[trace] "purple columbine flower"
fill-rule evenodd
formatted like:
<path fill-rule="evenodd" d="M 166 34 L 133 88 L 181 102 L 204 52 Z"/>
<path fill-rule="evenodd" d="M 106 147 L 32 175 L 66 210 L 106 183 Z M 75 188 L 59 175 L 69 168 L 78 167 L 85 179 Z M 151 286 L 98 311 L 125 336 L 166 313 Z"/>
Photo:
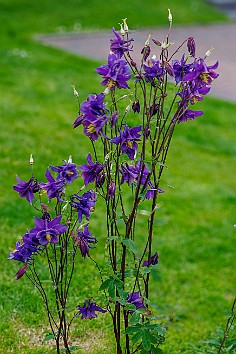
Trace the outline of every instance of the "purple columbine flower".
<path fill-rule="evenodd" d="M 90 152 L 87 157 L 87 160 L 88 164 L 84 164 L 77 167 L 82 171 L 82 173 L 81 175 L 84 180 L 85 186 L 87 187 L 89 183 L 90 183 L 94 182 L 104 167 L 105 166 L 97 162 L 95 163 L 93 163 L 92 158 Z"/>
<path fill-rule="evenodd" d="M 157 252 L 152 256 L 150 257 L 150 261 L 148 266 L 148 260 L 144 260 L 144 261 L 142 265 L 143 267 L 146 266 L 148 267 L 150 265 L 154 265 L 158 264 L 158 259 L 159 257 Z"/>
<path fill-rule="evenodd" d="M 62 234 L 66 231 L 68 227 L 65 225 L 61 225 L 60 223 L 62 216 L 63 215 L 60 215 L 54 219 L 50 221 L 46 218 L 48 217 L 39 219 L 35 217 L 34 218 L 36 227 L 32 229 L 31 229 L 30 233 L 36 234 L 35 235 L 35 236 L 39 241 L 40 245 L 46 246 L 49 243 L 54 244 L 58 242 L 58 234 Z"/>
<path fill-rule="evenodd" d="M 180 61 L 176 60 L 173 60 L 172 62 L 172 66 L 174 73 L 176 84 L 177 84 L 182 81 L 183 81 L 183 77 L 188 73 L 189 73 L 191 69 L 193 66 L 193 64 L 186 64 L 186 60 L 185 55 L 184 53 Z"/>
<path fill-rule="evenodd" d="M 123 56 L 124 52 L 131 51 L 132 51 L 132 43 L 133 39 L 125 40 L 116 32 L 114 28 L 112 30 L 116 38 L 111 39 L 110 42 L 110 51 L 117 55 L 118 58 L 120 58 Z"/>
<path fill-rule="evenodd" d="M 70 205 L 78 211 L 78 218 L 79 222 L 82 222 L 82 218 L 84 214 L 86 218 L 86 220 L 89 220 L 91 211 L 93 211 L 95 203 L 96 203 L 96 193 L 92 190 L 86 192 L 81 196 L 79 196 L 76 194 L 73 195 L 71 200 Z"/>
<path fill-rule="evenodd" d="M 136 309 L 136 310 L 142 308 L 146 308 L 143 303 L 143 298 L 141 296 L 139 291 L 135 292 L 134 292 L 128 295 L 127 300 L 126 298 L 127 302 L 128 302 L 134 305 L 135 305 Z"/>
<path fill-rule="evenodd" d="M 68 162 L 65 160 L 64 159 L 65 163 L 64 165 L 56 166 L 50 166 L 51 170 L 58 173 L 57 180 L 64 179 L 67 184 L 71 184 L 77 177 L 78 179 L 78 173 L 76 164 L 71 162 Z"/>
<path fill-rule="evenodd" d="M 90 300 L 86 300 L 83 307 L 79 307 L 76 309 L 80 312 L 77 315 L 77 316 L 81 315 L 81 318 L 84 319 L 90 319 L 97 318 L 97 313 L 96 315 L 95 311 L 98 312 L 104 313 L 108 311 L 106 310 L 105 310 L 100 307 L 96 305 L 96 302 L 91 302 Z"/>
<path fill-rule="evenodd" d="M 122 152 L 122 154 L 127 154 L 132 161 L 135 157 L 137 152 L 138 146 L 137 141 L 141 140 L 140 139 L 141 134 L 138 133 L 142 130 L 142 126 L 138 126 L 133 128 L 129 128 L 126 124 L 123 133 L 120 129 L 120 136 L 114 138 L 110 141 L 116 144 L 120 144 L 120 148 Z"/>
<path fill-rule="evenodd" d="M 31 263 L 32 259 L 33 259 L 32 257 L 33 253 L 38 251 L 38 248 L 34 248 L 30 246 L 32 245 L 22 243 L 18 241 L 17 243 L 16 241 L 16 247 L 14 251 L 12 252 L 10 252 L 8 259 L 10 260 L 14 260 L 19 261 L 25 263 Z"/>
<path fill-rule="evenodd" d="M 152 82 L 155 78 L 158 80 L 159 80 L 163 77 L 164 73 L 164 70 L 162 66 L 161 65 L 160 60 L 157 60 L 153 58 L 149 60 L 148 60 L 147 64 L 144 64 L 144 75 L 147 82 Z"/>
<path fill-rule="evenodd" d="M 118 89 L 125 88 L 129 88 L 127 81 L 131 78 L 130 69 L 126 61 L 119 58 L 119 56 L 113 53 L 111 53 L 108 57 L 108 64 L 104 64 L 99 67 L 95 69 L 98 73 L 98 74 L 102 75 L 103 79 L 101 83 L 102 86 L 107 86 L 110 90 L 114 90 L 116 86 Z"/>
<path fill-rule="evenodd" d="M 178 113 L 178 123 L 187 122 L 187 120 L 194 120 L 195 118 L 200 116 L 203 115 L 203 111 L 199 110 L 191 110 L 186 107 L 182 106 L 184 107 L 181 107 Z"/>
<path fill-rule="evenodd" d="M 120 172 L 122 176 L 121 183 L 122 184 L 123 184 L 125 180 L 129 186 L 133 181 L 135 181 L 137 179 L 138 175 L 138 171 L 136 167 L 131 165 L 127 165 L 129 164 L 127 163 L 121 165 L 121 169 L 119 169 L 119 173 Z"/>
<path fill-rule="evenodd" d="M 34 200 L 36 199 L 34 195 L 34 193 L 38 192 L 40 188 L 38 183 L 37 182 L 34 177 L 31 177 L 29 181 L 27 182 L 24 181 L 19 179 L 17 175 L 16 177 L 18 184 L 13 186 L 13 189 L 17 192 L 18 192 L 20 197 L 22 198 L 26 198 L 31 205 L 33 201 Z"/>
<path fill-rule="evenodd" d="M 184 76 L 183 81 L 185 82 L 194 81 L 195 85 L 199 88 L 203 88 L 202 87 L 211 85 L 212 81 L 218 77 L 219 75 L 214 70 L 218 68 L 218 60 L 214 65 L 210 66 L 207 66 L 204 60 L 205 59 L 200 58 L 200 59 L 194 61 L 193 66 L 191 71 Z"/>
<path fill-rule="evenodd" d="M 74 122 L 73 127 L 75 128 L 81 124 L 84 126 L 84 132 L 90 139 L 94 141 L 98 139 L 99 135 L 102 133 L 102 129 L 105 124 L 107 120 L 108 109 L 106 109 L 106 105 L 104 102 L 104 93 L 97 94 L 99 95 L 94 94 L 90 94 L 87 99 L 87 100 L 82 103 L 80 107 L 81 114 Z"/>
<path fill-rule="evenodd" d="M 75 239 L 75 244 L 80 248 L 81 254 L 83 258 L 87 258 L 86 257 L 87 254 L 89 258 L 90 256 L 89 249 L 93 247 L 89 245 L 90 243 L 94 244 L 97 243 L 97 239 L 94 236 L 93 237 L 91 231 L 90 233 L 88 229 L 88 225 L 89 224 L 85 225 L 84 230 L 83 232 L 78 229 L 78 233 Z"/>
<path fill-rule="evenodd" d="M 64 201 L 61 197 L 61 196 L 64 192 L 64 187 L 66 183 L 66 182 L 65 178 L 60 178 L 56 180 L 53 178 L 48 168 L 45 175 L 48 181 L 47 183 L 40 183 L 40 187 L 47 192 L 48 199 L 50 200 L 53 198 L 58 198 L 56 199 L 60 202 L 64 202 Z"/>

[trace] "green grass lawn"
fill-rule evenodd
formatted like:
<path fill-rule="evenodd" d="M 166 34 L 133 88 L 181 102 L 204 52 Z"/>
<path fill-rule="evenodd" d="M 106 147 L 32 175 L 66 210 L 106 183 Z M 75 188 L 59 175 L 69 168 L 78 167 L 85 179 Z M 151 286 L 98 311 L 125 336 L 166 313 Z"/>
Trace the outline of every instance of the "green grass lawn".
<path fill-rule="evenodd" d="M 80 130 L 73 131 L 71 126 L 77 114 L 77 104 L 70 85 L 75 83 L 83 101 L 89 93 L 99 91 L 99 80 L 93 69 L 100 64 L 55 49 L 44 47 L 31 39 L 37 33 L 110 28 L 115 25 L 124 17 L 128 17 L 130 26 L 159 26 L 167 23 L 167 8 L 171 8 L 175 23 L 184 24 L 224 21 L 225 17 L 201 1 L 171 1 L 163 2 L 145 1 L 145 8 L 142 1 L 130 1 L 126 4 L 115 1 L 106 2 L 90 1 L 89 8 L 84 1 L 46 1 L 0 0 L 1 46 L 0 66 L 1 84 L 0 104 L 1 110 L 1 159 L 0 190 L 1 212 L 0 307 L 1 311 L 0 332 L 0 353 L 35 354 L 45 354 L 54 352 L 47 344 L 39 345 L 47 328 L 46 316 L 38 294 L 23 277 L 18 283 L 14 279 L 14 274 L 18 269 L 18 264 L 6 260 L 16 241 L 32 223 L 33 210 L 12 189 L 16 173 L 25 181 L 30 175 L 28 163 L 29 154 L 33 152 L 35 174 L 43 179 L 44 171 L 49 164 L 59 164 L 71 154 L 76 163 L 83 164 L 90 146 Z M 235 231 L 233 225 L 236 221 L 235 207 L 236 197 L 236 127 L 235 104 L 207 98 L 203 105 L 205 114 L 195 121 L 178 125 L 162 183 L 165 191 L 161 198 L 155 226 L 155 246 L 161 256 L 158 272 L 154 273 L 151 289 L 151 298 L 156 307 L 156 312 L 169 327 L 166 343 L 163 347 L 164 353 L 183 353 L 190 354 L 189 343 L 197 344 L 203 339 L 216 335 L 218 325 L 223 328 L 235 291 L 235 280 L 233 272 L 236 266 L 235 247 Z M 113 353 L 111 329 L 107 315 L 95 321 L 77 321 L 78 325 L 73 330 L 73 336 L 81 348 L 77 353 L 106 354 Z M 94 265 L 88 262 L 84 263 L 78 256 L 78 267 L 76 279 L 72 285 L 75 304 L 97 289 L 99 282 L 98 275 L 93 281 Z M 93 227 L 101 229 L 100 241 L 93 253 L 99 261 L 103 262 L 105 225 L 102 211 L 98 207 L 93 219 Z M 168 183 L 175 188 L 164 187 Z M 143 216 L 138 219 L 141 226 Z"/>

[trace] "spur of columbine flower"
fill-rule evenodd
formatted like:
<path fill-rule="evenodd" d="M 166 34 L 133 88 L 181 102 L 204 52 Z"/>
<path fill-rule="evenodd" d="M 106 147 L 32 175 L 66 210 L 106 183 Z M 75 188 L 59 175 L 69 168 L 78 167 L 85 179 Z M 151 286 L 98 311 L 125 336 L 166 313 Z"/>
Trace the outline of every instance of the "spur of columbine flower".
<path fill-rule="evenodd" d="M 120 134 L 119 136 L 112 139 L 111 138 L 111 142 L 115 143 L 116 145 L 120 144 L 120 148 L 122 152 L 122 154 L 127 154 L 132 161 L 135 157 L 137 152 L 138 146 L 137 141 L 141 140 L 140 139 L 141 134 L 138 133 L 142 130 L 142 126 L 138 126 L 130 129 L 126 123 L 123 133 L 120 129 Z"/>
<path fill-rule="evenodd" d="M 103 64 L 99 67 L 95 69 L 98 74 L 102 76 L 103 79 L 101 83 L 102 86 L 107 86 L 110 90 L 114 90 L 116 87 L 120 89 L 123 88 L 129 88 L 127 81 L 131 78 L 130 69 L 126 61 L 119 58 L 119 56 L 113 53 L 111 53 L 108 57 L 108 64 Z"/>
<path fill-rule="evenodd" d="M 82 257 L 85 258 L 86 258 L 86 254 L 89 258 L 90 256 L 89 249 L 93 247 L 89 244 L 93 244 L 97 243 L 97 239 L 94 236 L 93 237 L 91 232 L 89 232 L 88 228 L 88 224 L 84 226 L 84 231 L 81 231 L 78 227 L 77 232 L 77 234 L 75 238 L 75 245 L 79 245 L 78 246 L 81 252 Z"/>
<path fill-rule="evenodd" d="M 104 313 L 108 311 L 96 305 L 96 302 L 91 302 L 90 300 L 86 300 L 83 307 L 78 307 L 77 310 L 79 311 L 77 315 L 75 316 L 81 316 L 82 319 L 90 319 L 97 318 L 97 313 L 96 315 L 95 311 L 98 312 Z"/>
<path fill-rule="evenodd" d="M 90 152 L 87 157 L 87 160 L 88 164 L 84 164 L 77 167 L 82 171 L 81 175 L 84 180 L 85 186 L 87 187 L 89 183 L 90 183 L 94 182 L 105 166 L 97 162 L 95 163 L 93 163 L 92 158 Z"/>
<path fill-rule="evenodd" d="M 96 203 L 96 193 L 92 190 L 86 192 L 81 196 L 74 194 L 71 198 L 71 200 L 70 205 L 75 209 L 78 211 L 78 221 L 81 222 L 82 222 L 82 220 L 83 214 L 86 218 L 86 220 L 89 220 L 91 212 L 92 211 L 93 211 L 95 203 Z"/>
<path fill-rule="evenodd" d="M 31 205 L 34 199 L 35 201 L 36 199 L 34 193 L 38 192 L 40 188 L 39 184 L 38 183 L 34 177 L 31 177 L 29 181 L 27 182 L 24 181 L 19 179 L 17 175 L 16 177 L 18 184 L 13 186 L 13 189 L 17 192 L 18 192 L 20 197 L 22 198 L 26 198 Z"/>

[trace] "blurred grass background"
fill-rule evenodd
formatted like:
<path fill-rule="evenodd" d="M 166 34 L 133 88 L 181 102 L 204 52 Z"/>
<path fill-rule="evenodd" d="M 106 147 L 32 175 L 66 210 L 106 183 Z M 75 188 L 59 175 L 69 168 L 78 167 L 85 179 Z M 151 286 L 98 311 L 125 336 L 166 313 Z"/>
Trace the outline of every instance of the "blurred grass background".
<path fill-rule="evenodd" d="M 131 28 L 167 25 L 167 8 L 171 9 L 175 25 L 186 25 L 228 21 L 224 16 L 202 1 L 149 1 L 109 2 L 89 1 L 46 1 L 0 0 L 0 16 L 1 36 L 0 40 L 1 110 L 1 172 L 0 177 L 1 227 L 0 300 L 1 317 L 0 332 L 0 353 L 35 353 L 54 353 L 46 344 L 40 345 L 47 322 L 41 299 L 24 278 L 17 282 L 13 278 L 19 267 L 17 263 L 5 261 L 16 241 L 32 223 L 33 210 L 12 189 L 16 173 L 23 179 L 28 180 L 30 173 L 28 162 L 29 156 L 33 152 L 35 163 L 34 172 L 42 180 L 48 164 L 59 164 L 71 154 L 77 164 L 83 163 L 91 146 L 80 130 L 72 131 L 72 125 L 77 113 L 77 104 L 74 99 L 70 85 L 75 84 L 79 90 L 82 102 L 90 92 L 99 92 L 98 79 L 93 69 L 101 63 L 80 58 L 68 53 L 44 46 L 34 41 L 35 34 L 104 29 L 117 27 L 122 18 L 127 17 Z M 236 129 L 235 104 L 206 97 L 203 104 L 204 116 L 192 122 L 178 126 L 167 163 L 168 167 L 163 182 L 175 186 L 172 190 L 164 187 L 166 191 L 161 198 L 155 227 L 156 237 L 155 246 L 160 256 L 160 265 L 152 283 L 151 296 L 159 315 L 169 326 L 166 344 L 163 348 L 164 353 L 190 353 L 189 343 L 197 344 L 215 333 L 217 326 L 223 326 L 235 292 L 235 231 L 232 226 L 236 221 L 235 209 L 236 195 Z M 81 347 L 78 353 L 107 354 L 113 351 L 108 317 L 101 317 L 96 321 L 79 321 L 73 336 Z M 97 289 L 99 278 L 93 279 L 94 266 L 78 258 L 78 273 L 72 289 L 75 303 L 91 295 Z M 100 241 L 93 253 L 99 261 L 103 261 L 105 225 L 102 212 L 97 208 L 92 220 L 92 226 L 100 231 Z M 142 226 L 142 215 L 138 224 Z M 220 45 L 216 40 L 215 46 Z"/>

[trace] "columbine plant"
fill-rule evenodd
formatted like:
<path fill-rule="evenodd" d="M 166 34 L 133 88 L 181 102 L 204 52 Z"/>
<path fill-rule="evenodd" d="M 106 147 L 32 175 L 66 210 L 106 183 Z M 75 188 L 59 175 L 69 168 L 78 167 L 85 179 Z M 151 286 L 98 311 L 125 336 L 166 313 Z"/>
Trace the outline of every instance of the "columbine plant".
<path fill-rule="evenodd" d="M 71 352 L 68 342 L 69 331 L 73 320 L 80 315 L 82 319 L 96 318 L 98 312 L 105 313 L 112 321 L 117 353 L 158 353 L 160 344 L 164 341 L 165 328 L 156 322 L 149 297 L 150 274 L 159 262 L 158 251 L 155 247 L 157 235 L 154 231 L 154 223 L 159 195 L 164 193 L 164 187 L 161 179 L 174 130 L 178 124 L 196 119 L 204 113 L 200 110 L 194 110 L 195 103 L 202 101 L 211 88 L 211 84 L 218 75 L 215 71 L 219 63 L 208 65 L 205 60 L 208 55 L 203 58 L 197 56 L 195 42 L 193 37 L 188 38 L 175 49 L 169 39 L 172 22 L 172 17 L 169 10 L 170 29 L 165 39 L 152 39 L 153 49 L 149 37 L 145 43 L 140 55 L 140 63 L 136 63 L 132 57 L 134 40 L 130 38 L 127 24 L 125 19 L 119 33 L 113 29 L 114 36 L 110 42 L 110 52 L 107 63 L 97 68 L 104 91 L 92 94 L 79 106 L 79 115 L 73 124 L 74 129 L 81 126 L 91 145 L 91 149 L 82 165 L 78 166 L 70 159 L 60 166 L 50 166 L 46 172 L 47 183 L 39 182 L 33 174 L 28 182 L 21 181 L 18 177 L 14 189 L 36 209 L 39 215 L 34 220 L 35 224 L 16 245 L 16 250 L 10 254 L 9 259 L 21 261 L 23 265 L 16 274 L 17 280 L 25 274 L 39 291 L 45 303 L 52 332 L 59 354 L 61 342 L 67 353 Z M 97 240 L 90 230 L 90 220 L 98 197 L 103 199 L 106 210 L 106 214 L 101 222 L 106 223 L 107 266 L 98 267 L 102 282 L 100 288 L 105 297 L 104 303 L 97 305 L 93 298 L 85 299 L 72 316 L 67 311 L 69 289 L 73 276 L 74 268 L 80 260 L 74 260 L 79 252 L 84 259 L 95 261 L 91 256 L 90 252 Z M 56 302 L 50 308 L 49 294 L 43 283 L 38 261 L 39 257 L 45 257 Z M 146 223 L 138 232 L 137 217 L 144 204 L 146 211 Z M 78 192 L 69 197 L 66 192 L 66 185 L 74 183 Z M 180 48 L 186 46 L 186 53 L 176 60 Z M 137 233 L 144 235 L 137 244 Z M 49 211 L 50 205 L 54 203 L 55 211 Z M 83 182 L 83 187 L 79 188 L 78 178 Z M 44 201 L 47 195 L 49 205 Z M 74 93 L 78 98 L 78 92 L 74 89 Z"/>

